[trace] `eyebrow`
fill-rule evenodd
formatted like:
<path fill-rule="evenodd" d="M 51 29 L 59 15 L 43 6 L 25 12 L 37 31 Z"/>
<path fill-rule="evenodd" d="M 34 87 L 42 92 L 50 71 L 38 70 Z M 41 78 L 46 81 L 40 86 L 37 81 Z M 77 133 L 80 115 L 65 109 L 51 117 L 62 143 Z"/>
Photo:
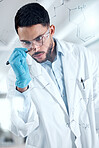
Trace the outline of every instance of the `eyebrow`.
<path fill-rule="evenodd" d="M 25 40 L 20 40 L 20 41 L 29 43 L 31 41 Z"/>

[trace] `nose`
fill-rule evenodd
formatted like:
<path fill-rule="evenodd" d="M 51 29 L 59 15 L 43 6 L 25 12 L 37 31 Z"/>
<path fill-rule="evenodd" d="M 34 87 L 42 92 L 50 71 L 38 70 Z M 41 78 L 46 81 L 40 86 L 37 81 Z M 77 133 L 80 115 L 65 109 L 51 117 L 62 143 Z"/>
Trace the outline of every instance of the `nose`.
<path fill-rule="evenodd" d="M 41 47 L 37 45 L 33 42 L 32 41 L 31 47 L 33 50 L 37 52 L 40 48 Z"/>

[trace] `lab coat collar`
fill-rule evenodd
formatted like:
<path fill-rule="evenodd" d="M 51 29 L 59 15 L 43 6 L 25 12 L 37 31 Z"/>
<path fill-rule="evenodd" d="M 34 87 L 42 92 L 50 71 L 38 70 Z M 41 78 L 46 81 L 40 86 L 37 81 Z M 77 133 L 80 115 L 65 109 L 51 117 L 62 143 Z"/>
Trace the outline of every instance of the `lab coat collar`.
<path fill-rule="evenodd" d="M 53 38 L 56 44 L 57 55 L 58 53 L 62 53 L 60 54 L 64 55 L 64 50 L 63 50 L 61 45 L 57 39 L 55 38 Z"/>

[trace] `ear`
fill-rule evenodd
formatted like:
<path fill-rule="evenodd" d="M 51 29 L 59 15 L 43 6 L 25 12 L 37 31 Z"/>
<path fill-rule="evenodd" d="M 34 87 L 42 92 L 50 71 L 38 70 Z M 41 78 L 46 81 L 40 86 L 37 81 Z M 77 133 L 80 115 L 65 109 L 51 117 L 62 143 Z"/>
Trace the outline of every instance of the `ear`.
<path fill-rule="evenodd" d="M 50 32 L 51 36 L 53 36 L 55 32 L 55 27 L 56 26 L 52 25 L 50 27 Z"/>

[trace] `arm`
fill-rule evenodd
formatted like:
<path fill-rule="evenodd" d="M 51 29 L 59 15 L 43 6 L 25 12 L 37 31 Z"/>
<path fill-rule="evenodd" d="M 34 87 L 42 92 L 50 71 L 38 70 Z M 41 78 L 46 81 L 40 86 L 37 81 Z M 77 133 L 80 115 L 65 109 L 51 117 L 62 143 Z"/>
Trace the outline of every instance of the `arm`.
<path fill-rule="evenodd" d="M 90 57 L 90 54 L 92 54 L 90 60 L 91 58 L 90 66 L 91 72 L 92 70 L 93 84 L 93 98 L 92 99 L 94 104 L 95 118 L 96 130 L 99 135 L 99 60 L 98 62 L 97 57 L 94 57 L 96 56 L 89 52 L 88 56 L 89 55 Z"/>
<path fill-rule="evenodd" d="M 99 136 L 99 63 L 97 62 L 98 63 L 94 66 L 96 66 L 96 70 L 94 74 L 96 75 L 94 75 L 93 84 L 93 99 L 95 107 L 95 116 L 96 126 L 96 130 Z"/>
<path fill-rule="evenodd" d="M 17 73 L 15 68 L 15 70 L 11 69 L 9 72 L 7 80 L 8 91 L 7 98 L 7 100 L 8 98 L 11 106 L 11 125 L 10 130 L 15 134 L 19 136 L 20 135 L 24 137 L 26 136 L 36 128 L 39 124 L 38 116 L 35 105 L 34 104 L 32 100 L 31 101 L 30 89 L 27 89 L 27 85 L 29 85 L 30 85 L 30 81 L 29 83 L 25 82 L 26 83 L 23 82 L 26 81 L 28 81 L 24 79 L 24 78 L 28 78 L 28 76 L 24 76 L 23 74 L 23 78 L 22 80 L 22 75 L 20 80 L 17 74 L 16 76 L 16 72 L 18 75 L 18 71 Z M 23 85 L 26 87 L 23 87 L 21 88 L 22 84 Z M 19 90 L 16 90 L 16 86 L 18 88 Z M 17 86 L 16 84 L 20 84 L 20 87 L 19 85 Z M 23 80 L 21 82 L 19 81 Z M 19 68 L 18 70 L 20 70 Z M 17 81 L 17 83 L 15 82 Z M 24 84 L 26 84 L 26 86 L 25 85 Z M 11 61 L 10 62 L 11 64 Z M 13 65 L 12 66 L 13 68 Z M 17 80 L 16 79 L 17 77 Z"/>
<path fill-rule="evenodd" d="M 16 87 L 17 90 L 22 93 L 23 92 L 27 90 L 29 85 L 23 88 Z"/>

